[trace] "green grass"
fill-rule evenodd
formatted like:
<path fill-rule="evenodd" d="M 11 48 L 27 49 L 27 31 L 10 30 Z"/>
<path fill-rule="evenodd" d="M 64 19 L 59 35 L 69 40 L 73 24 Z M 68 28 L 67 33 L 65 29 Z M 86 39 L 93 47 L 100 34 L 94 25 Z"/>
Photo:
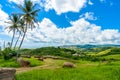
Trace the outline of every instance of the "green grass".
<path fill-rule="evenodd" d="M 0 61 L 0 67 L 11 67 L 9 68 L 13 67 L 11 68 L 16 68 L 20 67 L 19 63 L 15 61 L 17 60 L 13 59 L 5 60 L 1 58 Z M 30 61 L 31 64 L 30 65 L 31 67 L 43 65 L 45 63 L 43 62 L 38 60 L 32 57 L 33 58 L 24 58 L 24 60 L 26 60 Z"/>
<path fill-rule="evenodd" d="M 16 68 L 21 66 L 15 61 L 17 60 L 12 59 L 8 60 L 0 59 L 0 67 L 11 67 Z"/>
<path fill-rule="evenodd" d="M 95 56 L 100 56 L 107 55 L 111 50 L 112 49 L 107 49 L 107 50 L 99 52 L 100 53 L 94 54 L 90 54 L 88 55 Z"/>
<path fill-rule="evenodd" d="M 102 62 L 98 62 L 84 61 L 81 60 L 73 61 L 75 63 L 76 67 L 74 68 L 62 68 L 62 64 L 66 61 L 64 60 L 56 60 L 48 59 L 47 58 L 48 62 L 53 62 L 50 66 L 49 64 L 50 68 L 48 69 L 44 69 L 46 68 L 42 69 L 34 70 L 22 73 L 17 74 L 16 76 L 16 80 L 120 80 L 120 61 L 104 62 L 100 63 Z M 59 66 L 59 68 L 54 68 L 58 66 Z"/>
<path fill-rule="evenodd" d="M 42 61 L 40 61 L 36 59 L 33 57 L 29 58 L 24 58 L 22 59 L 30 61 L 31 64 L 30 65 L 31 67 L 43 65 L 45 63 Z"/>
<path fill-rule="evenodd" d="M 120 54 L 112 54 L 110 55 L 104 56 L 101 58 L 110 59 L 120 60 Z"/>
<path fill-rule="evenodd" d="M 17 80 L 120 80 L 120 67 L 107 66 L 103 65 L 105 66 L 101 65 L 103 66 L 79 66 L 75 68 L 69 69 L 71 68 L 66 68 L 52 69 L 52 70 L 50 69 L 34 70 L 19 74 L 17 74 L 16 79 Z"/>

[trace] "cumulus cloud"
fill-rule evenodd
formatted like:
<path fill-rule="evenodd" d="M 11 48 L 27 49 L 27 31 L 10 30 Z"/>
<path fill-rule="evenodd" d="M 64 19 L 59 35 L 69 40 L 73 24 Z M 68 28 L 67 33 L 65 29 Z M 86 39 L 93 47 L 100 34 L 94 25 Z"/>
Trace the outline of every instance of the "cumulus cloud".
<path fill-rule="evenodd" d="M 32 2 L 37 3 L 41 6 L 44 7 L 45 10 L 48 11 L 52 9 L 55 10 L 58 15 L 63 14 L 61 13 L 74 12 L 79 12 L 85 5 L 87 1 L 88 0 L 31 0 Z M 23 1 L 25 0 L 9 0 L 9 2 L 13 2 L 17 4 L 23 4 Z M 88 4 L 91 5 L 93 5 L 93 3 L 89 0 Z"/>
<path fill-rule="evenodd" d="M 88 3 L 89 5 L 93 5 L 95 3 L 91 2 L 91 0 L 89 0 Z"/>
<path fill-rule="evenodd" d="M 0 26 L 5 26 L 6 25 L 5 21 L 8 20 L 8 14 L 1 9 L 3 7 L 0 7 Z"/>
<path fill-rule="evenodd" d="M 88 1 L 86 0 L 45 0 L 45 2 L 44 6 L 46 11 L 51 10 L 49 9 L 54 9 L 57 13 L 57 14 L 61 15 L 59 14 L 70 12 L 78 12 L 84 7 L 86 2 Z"/>
<path fill-rule="evenodd" d="M 92 12 L 87 12 L 84 14 L 80 15 L 80 18 L 83 18 L 89 20 L 97 20 L 97 17 L 94 17 L 94 13 Z"/>
<path fill-rule="evenodd" d="M 17 4 L 23 4 L 24 0 L 9 0 L 10 3 L 13 2 Z M 39 3 L 41 1 L 39 0 L 30 0 L 35 3 Z"/>
<path fill-rule="evenodd" d="M 3 48 L 4 42 L 5 41 L 0 38 L 0 48 Z"/>
<path fill-rule="evenodd" d="M 120 41 L 120 34 L 118 30 L 110 29 L 103 30 L 102 31 L 101 26 L 98 26 L 94 24 L 92 24 L 87 21 L 83 18 L 81 18 L 78 20 L 71 22 L 71 24 L 72 26 L 65 28 L 59 28 L 50 20 L 46 18 L 44 18 L 40 24 L 39 22 L 39 27 L 38 27 L 32 31 L 30 29 L 29 32 L 27 34 L 27 42 L 29 43 L 33 42 L 34 43 L 48 43 L 49 45 L 52 44 L 62 45 L 75 44 L 80 44 L 78 45 L 83 44 L 118 44 Z M 37 44 L 36 45 L 37 47 Z"/>

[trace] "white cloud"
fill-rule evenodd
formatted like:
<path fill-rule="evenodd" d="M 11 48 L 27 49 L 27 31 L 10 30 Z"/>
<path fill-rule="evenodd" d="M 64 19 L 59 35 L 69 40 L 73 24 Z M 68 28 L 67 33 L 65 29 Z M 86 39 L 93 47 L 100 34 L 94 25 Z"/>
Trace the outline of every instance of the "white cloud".
<path fill-rule="evenodd" d="M 89 0 L 88 3 L 89 5 L 93 5 L 95 3 L 91 2 L 91 0 Z"/>
<path fill-rule="evenodd" d="M 4 40 L 0 38 L 0 48 L 3 49 L 4 41 Z"/>
<path fill-rule="evenodd" d="M 2 43 L 2 39 L 0 39 L 0 46 Z"/>
<path fill-rule="evenodd" d="M 119 44 L 120 42 L 120 32 L 117 30 L 111 29 L 107 29 L 103 30 L 102 31 L 101 26 L 98 26 L 94 24 L 92 24 L 87 21 L 83 18 L 81 18 L 75 21 L 70 22 L 72 26 L 65 28 L 58 28 L 50 19 L 46 18 L 44 18 L 39 24 L 38 22 L 39 26 L 35 28 L 35 29 L 31 31 L 31 29 L 29 29 L 25 38 L 25 40 L 23 44 L 23 47 L 40 47 L 47 46 L 64 45 L 72 45 L 79 44 L 77 45 L 86 44 Z M 7 32 L 6 30 L 4 33 L 5 34 L 11 36 L 12 32 L 8 33 Z M 31 45 L 28 45 L 29 44 Z"/>
<path fill-rule="evenodd" d="M 0 8 L 0 26 L 5 27 L 3 26 L 7 26 L 6 25 L 5 21 L 8 20 L 8 14 L 5 12 Z"/>
<path fill-rule="evenodd" d="M 32 0 L 32 2 L 37 3 L 41 6 L 45 8 L 46 11 L 48 11 L 52 9 L 54 9 L 58 15 L 59 15 L 63 13 L 72 12 L 79 12 L 85 5 L 87 1 L 88 0 Z M 13 2 L 19 4 L 23 4 L 23 1 L 25 0 L 9 0 L 9 2 Z M 93 4 L 91 1 L 87 2 L 91 5 Z"/>
<path fill-rule="evenodd" d="M 13 2 L 17 4 L 23 4 L 24 0 L 9 0 L 9 2 Z M 30 0 L 35 3 L 39 3 L 41 1 L 39 0 Z"/>
<path fill-rule="evenodd" d="M 53 45 L 61 45 L 76 44 L 80 44 L 78 45 L 85 44 L 119 44 L 120 42 L 120 32 L 117 30 L 110 29 L 102 30 L 101 31 L 101 26 L 98 26 L 94 24 L 92 24 L 87 21 L 83 18 L 80 19 L 72 22 L 71 23 L 72 26 L 65 28 L 57 28 L 57 26 L 50 20 L 46 18 L 44 18 L 40 24 L 39 22 L 39 27 L 38 27 L 32 31 L 30 29 L 29 32 L 27 34 L 27 41 L 26 45 L 30 44 L 33 45 L 31 44 L 35 45 L 34 44 L 37 46 L 40 46 L 40 43 L 44 44 Z"/>
<path fill-rule="evenodd" d="M 80 15 L 80 18 L 83 18 L 89 20 L 97 20 L 97 17 L 94 17 L 94 13 L 92 12 L 87 12 L 84 14 Z"/>
<path fill-rule="evenodd" d="M 44 5 L 46 11 L 51 10 L 49 9 L 54 9 L 57 13 L 57 14 L 61 15 L 59 14 L 70 12 L 78 12 L 84 7 L 86 2 L 88 1 L 86 0 L 45 0 L 46 3 Z"/>

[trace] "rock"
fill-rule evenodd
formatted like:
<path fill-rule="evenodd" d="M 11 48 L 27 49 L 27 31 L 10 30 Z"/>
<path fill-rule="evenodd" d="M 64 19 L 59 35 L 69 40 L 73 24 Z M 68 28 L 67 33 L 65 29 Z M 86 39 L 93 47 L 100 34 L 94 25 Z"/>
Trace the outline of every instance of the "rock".
<path fill-rule="evenodd" d="M 63 67 L 63 68 L 66 67 L 72 68 L 76 66 L 71 62 L 64 62 Z"/>
<path fill-rule="evenodd" d="M 71 55 L 74 56 L 79 57 L 80 55 L 76 53 Z"/>
<path fill-rule="evenodd" d="M 7 68 L 3 68 L 5 69 L 0 69 L 0 80 L 15 80 L 15 74 L 16 70 L 14 69 L 8 68 L 10 69 Z"/>
<path fill-rule="evenodd" d="M 30 66 L 30 62 L 26 60 L 20 59 L 18 59 L 18 61 L 21 67 L 29 67 Z"/>
<path fill-rule="evenodd" d="M 42 57 L 37 59 L 40 61 L 43 61 L 45 59 Z"/>
<path fill-rule="evenodd" d="M 40 56 L 39 55 L 35 55 L 34 58 L 40 58 Z"/>
<path fill-rule="evenodd" d="M 27 58 L 31 58 L 31 56 L 29 55 L 21 55 L 21 57 Z"/>

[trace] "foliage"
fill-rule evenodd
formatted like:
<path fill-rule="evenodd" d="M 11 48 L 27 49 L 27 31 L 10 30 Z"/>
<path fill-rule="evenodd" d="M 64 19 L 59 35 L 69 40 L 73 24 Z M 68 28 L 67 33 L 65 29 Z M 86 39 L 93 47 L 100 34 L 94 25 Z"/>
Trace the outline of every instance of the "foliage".
<path fill-rule="evenodd" d="M 2 51 L 2 53 L 4 60 L 6 60 L 10 59 L 15 56 L 16 56 L 16 52 L 12 50 L 8 47 L 6 48 Z"/>
<path fill-rule="evenodd" d="M 13 67 L 17 68 L 21 66 L 20 65 L 17 61 L 16 63 L 16 60 L 13 58 L 8 60 L 0 59 L 0 67 Z M 30 67 L 32 67 L 39 66 L 44 64 L 45 63 L 34 58 L 24 58 L 24 60 L 26 60 L 30 61 L 31 65 L 30 63 Z"/>
<path fill-rule="evenodd" d="M 12 31 L 13 33 L 12 40 L 11 38 L 10 46 L 9 46 L 11 49 L 14 41 L 14 39 L 16 32 L 20 32 L 21 28 L 22 30 L 23 25 L 21 25 L 21 19 L 19 15 L 14 13 L 13 14 L 9 16 L 9 22 L 5 22 L 9 24 L 9 26 L 5 28 L 10 30 L 9 31 L 9 32 Z"/>
<path fill-rule="evenodd" d="M 25 37 L 28 29 L 30 28 L 31 30 L 36 27 L 35 24 L 37 21 L 38 13 L 40 9 L 38 9 L 37 4 L 32 2 L 31 0 L 24 0 L 24 2 L 21 6 L 21 4 L 17 4 L 17 6 L 21 11 L 20 16 L 21 14 L 21 18 L 24 22 L 24 27 L 23 25 L 24 29 L 23 27 L 23 33 L 24 31 L 22 39 L 18 48 L 18 52 L 19 51 L 21 47 Z"/>
<path fill-rule="evenodd" d="M 45 63 L 42 61 L 40 61 L 32 57 L 30 58 L 22 58 L 25 60 L 30 61 L 30 67 L 33 67 L 43 65 Z"/>
<path fill-rule="evenodd" d="M 16 59 L 3 60 L 5 59 L 0 59 L 0 67 L 11 67 L 9 68 L 14 67 L 16 68 L 21 66 L 14 60 Z"/>
<path fill-rule="evenodd" d="M 34 55 L 41 55 L 39 56 L 44 55 L 51 55 L 64 57 L 68 58 L 72 58 L 72 54 L 75 54 L 76 52 L 76 51 L 69 49 L 57 47 L 42 47 L 44 48 L 30 49 L 23 49 L 21 50 L 21 54 L 25 54 Z"/>
<path fill-rule="evenodd" d="M 113 47 L 109 53 L 110 55 L 113 54 L 120 54 L 120 48 L 118 48 L 114 47 L 114 49 Z"/>

